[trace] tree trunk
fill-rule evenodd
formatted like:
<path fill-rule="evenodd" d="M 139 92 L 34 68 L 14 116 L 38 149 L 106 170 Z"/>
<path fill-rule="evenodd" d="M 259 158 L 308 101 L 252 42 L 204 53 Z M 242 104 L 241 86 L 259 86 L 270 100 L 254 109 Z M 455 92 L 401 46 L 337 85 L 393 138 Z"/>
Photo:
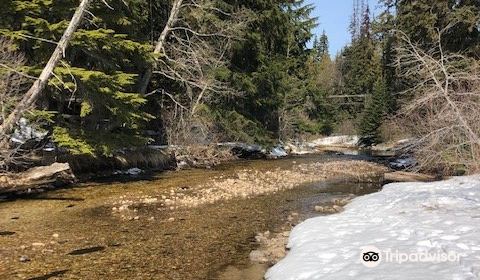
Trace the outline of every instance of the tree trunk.
<path fill-rule="evenodd" d="M 45 166 L 35 167 L 24 172 L 14 174 L 0 175 L 0 193 L 28 190 L 28 189 L 37 188 L 51 184 L 68 184 L 75 181 L 75 177 L 72 172 L 68 163 L 55 163 L 49 166 Z"/>
<path fill-rule="evenodd" d="M 9 138 L 8 135 L 13 129 L 15 125 L 29 107 L 33 105 L 42 93 L 52 75 L 54 69 L 64 54 L 69 42 L 71 39 L 74 33 L 80 24 L 86 10 L 89 4 L 92 0 L 82 0 L 63 35 L 56 47 L 47 64 L 44 68 L 39 77 L 34 83 L 15 108 L 3 122 L 0 127 L 0 148 L 8 147 Z"/>
<path fill-rule="evenodd" d="M 153 53 L 156 55 L 160 54 L 162 50 L 167 37 L 171 30 L 174 24 L 177 19 L 179 13 L 183 2 L 183 0 L 175 0 L 172 7 L 169 18 L 157 42 Z M 146 94 L 147 89 L 151 79 L 153 71 L 157 66 L 156 60 L 146 71 L 143 75 L 141 82 L 140 81 L 139 91 L 142 95 Z"/>
<path fill-rule="evenodd" d="M 401 182 L 430 182 L 436 180 L 435 176 L 425 174 L 408 172 L 402 171 L 398 171 L 394 172 L 388 172 L 384 174 L 384 181 Z"/>

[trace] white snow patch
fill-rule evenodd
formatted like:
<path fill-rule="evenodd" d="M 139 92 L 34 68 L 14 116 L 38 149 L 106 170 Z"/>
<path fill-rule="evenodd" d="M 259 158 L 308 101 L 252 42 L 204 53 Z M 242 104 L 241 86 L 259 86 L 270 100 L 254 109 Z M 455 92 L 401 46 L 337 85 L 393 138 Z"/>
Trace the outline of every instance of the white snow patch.
<path fill-rule="evenodd" d="M 311 147 L 326 146 L 336 146 L 334 145 L 343 146 L 357 146 L 357 145 L 359 141 L 359 137 L 354 135 L 342 135 L 340 136 L 331 136 L 317 139 L 310 142 L 307 145 Z"/>
<path fill-rule="evenodd" d="M 309 219 L 294 228 L 290 236 L 288 246 L 290 250 L 287 256 L 268 271 L 266 275 L 267 280 L 320 279 L 324 280 L 365 279 L 427 279 L 480 279 L 480 175 L 459 177 L 444 181 L 429 183 L 398 183 L 386 185 L 380 192 L 357 198 L 347 205 L 343 213 Z M 383 252 L 389 250 L 408 254 L 418 252 L 436 253 L 440 252 L 457 254 L 461 257 L 456 261 L 419 262 L 409 261 L 401 263 L 382 260 L 376 267 L 370 268 L 363 265 L 360 259 L 361 253 L 360 247 L 373 246 Z"/>
<path fill-rule="evenodd" d="M 125 175 L 136 176 L 144 172 L 142 169 L 135 167 L 127 170 L 126 171 L 118 170 L 113 173 L 115 175 Z"/>

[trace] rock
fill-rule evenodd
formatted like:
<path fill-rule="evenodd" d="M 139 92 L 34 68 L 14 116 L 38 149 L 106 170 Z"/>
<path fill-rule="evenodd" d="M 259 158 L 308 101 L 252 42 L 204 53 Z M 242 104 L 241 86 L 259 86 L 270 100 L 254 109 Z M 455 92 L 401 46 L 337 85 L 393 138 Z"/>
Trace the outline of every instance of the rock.
<path fill-rule="evenodd" d="M 171 217 L 167 220 L 170 222 L 176 221 L 175 220 L 175 218 Z"/>
<path fill-rule="evenodd" d="M 69 255 L 80 255 L 87 254 L 95 252 L 103 251 L 106 248 L 103 246 L 95 246 L 93 247 L 85 248 L 81 249 L 77 249 L 72 251 L 67 254 Z"/>
<path fill-rule="evenodd" d="M 59 234 L 57 233 L 55 233 L 51 236 L 54 238 L 58 238 L 59 236 Z"/>
<path fill-rule="evenodd" d="M 233 154 L 241 158 L 256 159 L 265 158 L 266 156 L 266 151 L 262 146 L 253 144 L 252 145 L 243 143 L 223 143 L 222 145 L 231 147 L 231 150 Z"/>
<path fill-rule="evenodd" d="M 32 243 L 32 246 L 37 247 L 41 247 L 45 246 L 45 244 L 40 242 L 36 242 Z"/>
<path fill-rule="evenodd" d="M 263 252 L 258 250 L 253 250 L 249 255 L 250 260 L 253 262 L 261 263 L 265 263 L 268 262 L 268 259 Z"/>
<path fill-rule="evenodd" d="M 21 256 L 19 259 L 20 262 L 29 262 L 30 260 L 31 259 L 26 256 Z"/>
<path fill-rule="evenodd" d="M 29 122 L 26 118 L 22 117 L 18 122 L 18 126 L 15 129 L 11 137 L 10 141 L 11 141 L 16 144 L 23 144 L 30 140 L 33 141 L 38 142 L 45 138 L 45 136 L 49 133 L 46 131 L 40 131 L 29 124 Z"/>
<path fill-rule="evenodd" d="M 280 146 L 275 146 L 277 147 L 272 148 L 268 156 L 270 157 L 268 158 L 274 158 L 286 157 L 288 154 L 284 148 Z"/>
<path fill-rule="evenodd" d="M 338 205 L 334 205 L 332 208 L 337 212 L 339 212 L 343 211 L 343 207 L 342 207 Z"/>
<path fill-rule="evenodd" d="M 389 162 L 389 166 L 393 169 L 398 170 L 402 170 L 413 167 L 417 164 L 416 160 L 412 157 L 406 157 L 402 158 L 398 158 L 394 160 Z"/>
<path fill-rule="evenodd" d="M 140 169 L 135 167 L 136 168 L 131 168 L 126 171 L 125 174 L 133 176 L 135 176 L 140 174 L 144 171 Z"/>
<path fill-rule="evenodd" d="M 319 212 L 323 212 L 324 211 L 324 207 L 320 206 L 318 206 L 318 205 L 314 207 L 315 211 Z"/>

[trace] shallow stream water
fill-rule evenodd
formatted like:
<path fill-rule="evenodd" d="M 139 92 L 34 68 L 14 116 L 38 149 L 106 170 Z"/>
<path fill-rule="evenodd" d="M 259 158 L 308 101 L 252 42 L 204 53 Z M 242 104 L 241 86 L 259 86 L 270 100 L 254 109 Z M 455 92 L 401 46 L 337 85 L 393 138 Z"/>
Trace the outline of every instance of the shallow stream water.
<path fill-rule="evenodd" d="M 216 176 L 231 177 L 239 170 L 248 169 L 266 171 L 291 168 L 293 164 L 335 160 L 349 160 L 356 157 L 325 155 L 311 156 L 270 161 L 238 161 L 206 170 L 197 169 L 151 174 L 139 180 L 123 180 L 84 184 L 75 187 L 0 201 L 0 279 L 211 279 L 261 279 L 267 266 L 251 263 L 247 255 L 259 245 L 254 241 L 257 234 L 265 231 L 278 232 L 288 223 L 292 226 L 300 220 L 317 215 L 314 210 L 314 206 L 348 194 L 360 195 L 376 191 L 381 187 L 377 185 L 345 183 L 339 178 L 333 182 L 325 182 L 302 185 L 296 188 L 246 199 L 239 198 L 191 208 L 181 208 L 162 212 L 155 204 L 146 204 L 138 208 L 138 219 L 122 220 L 112 214 L 111 202 L 123 195 L 134 195 L 156 196 L 171 189 L 190 188 L 207 183 Z M 293 213 L 298 213 L 298 219 L 294 221 L 288 218 Z"/>

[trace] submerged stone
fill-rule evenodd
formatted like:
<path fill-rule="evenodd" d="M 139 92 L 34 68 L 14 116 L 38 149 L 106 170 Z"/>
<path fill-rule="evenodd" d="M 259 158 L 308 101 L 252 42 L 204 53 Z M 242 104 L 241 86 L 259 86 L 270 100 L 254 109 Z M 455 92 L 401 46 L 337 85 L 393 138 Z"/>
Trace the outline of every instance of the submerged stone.
<path fill-rule="evenodd" d="M 67 254 L 70 255 L 81 255 L 95 252 L 102 251 L 106 248 L 103 246 L 94 246 L 96 247 L 92 247 L 80 249 L 74 250 Z"/>

